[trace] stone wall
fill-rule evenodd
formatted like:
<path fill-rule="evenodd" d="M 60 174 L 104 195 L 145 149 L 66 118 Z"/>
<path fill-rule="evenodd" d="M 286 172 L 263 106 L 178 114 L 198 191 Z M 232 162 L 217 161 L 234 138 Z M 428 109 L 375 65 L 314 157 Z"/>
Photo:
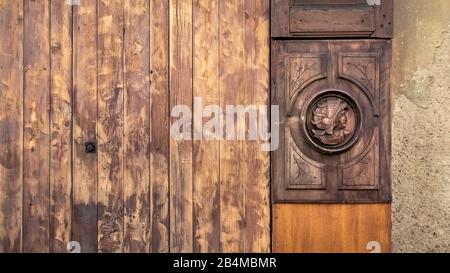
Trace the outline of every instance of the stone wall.
<path fill-rule="evenodd" d="M 450 0 L 394 0 L 395 28 L 393 51 L 392 89 L 393 103 L 393 211 L 392 215 L 393 227 L 392 239 L 394 252 L 450 252 Z"/>

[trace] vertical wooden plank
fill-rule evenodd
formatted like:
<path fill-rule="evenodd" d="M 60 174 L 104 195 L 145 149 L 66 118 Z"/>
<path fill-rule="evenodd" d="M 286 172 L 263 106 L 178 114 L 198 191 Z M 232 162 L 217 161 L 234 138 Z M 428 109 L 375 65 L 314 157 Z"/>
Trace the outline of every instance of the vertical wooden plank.
<path fill-rule="evenodd" d="M 245 160 L 246 164 L 245 176 L 241 178 L 241 181 L 246 184 L 245 193 L 245 228 L 246 248 L 239 251 L 251 252 L 270 252 L 270 189 L 269 185 L 270 181 L 270 159 L 268 151 L 263 151 L 261 147 L 263 143 L 259 137 L 257 141 L 249 140 L 245 141 L 246 156 Z M 269 0 L 250 0 L 252 1 L 245 1 L 245 51 L 246 72 L 244 97 L 245 105 L 265 106 L 269 106 L 269 68 L 270 62 L 269 41 L 270 37 L 269 30 Z M 268 124 L 268 115 L 270 108 L 267 113 L 259 112 L 258 119 L 264 119 L 265 123 Z"/>
<path fill-rule="evenodd" d="M 169 1 L 150 1 L 150 21 L 151 87 L 151 125 L 150 161 L 151 207 L 151 221 L 152 225 L 151 238 L 151 251 L 159 253 L 169 251 L 169 150 L 169 41 Z"/>
<path fill-rule="evenodd" d="M 0 1 L 0 35 L 2 38 L 0 42 L 0 110 L 0 154 L 0 253 L 11 252 L 21 252 L 22 202 L 22 181 L 23 159 L 22 155 L 23 141 L 23 118 L 22 114 L 23 100 L 23 72 L 22 68 L 23 56 L 23 1 Z"/>
<path fill-rule="evenodd" d="M 49 252 L 49 156 L 50 152 L 49 125 L 49 113 L 50 107 L 49 103 L 50 69 L 49 12 L 50 8 L 48 0 L 39 1 L 25 0 L 24 4 L 26 17 L 24 23 L 24 68 L 25 72 L 24 79 L 24 154 L 23 237 L 23 252 Z"/>
<path fill-rule="evenodd" d="M 170 230 L 170 250 L 173 252 L 192 252 L 193 248 L 192 219 L 192 140 L 175 140 L 172 136 L 170 139 L 170 215 L 171 219 Z M 184 105 L 192 110 L 192 0 L 170 0 L 170 103 L 171 109 L 178 105 Z M 171 118 L 174 123 L 179 118 Z M 188 128 L 181 128 L 187 131 Z"/>
<path fill-rule="evenodd" d="M 219 207 L 220 203 L 219 178 L 219 139 L 215 140 L 208 139 L 208 135 L 213 135 L 217 132 L 203 132 L 202 126 L 198 126 L 193 129 L 200 132 L 203 135 L 200 140 L 195 139 L 193 146 L 194 170 L 193 169 L 194 183 L 193 188 L 194 192 L 193 196 L 194 222 L 194 252 L 219 252 L 220 246 L 220 218 Z M 219 1 L 215 0 L 194 0 L 193 13 L 193 50 L 194 54 L 193 67 L 193 91 L 194 97 L 201 99 L 203 104 L 200 109 L 213 105 L 219 105 L 219 65 L 218 52 L 219 46 L 218 42 L 219 28 Z M 203 113 L 199 112 L 200 117 Z"/>
<path fill-rule="evenodd" d="M 220 237 L 221 252 L 239 252 L 244 250 L 246 242 L 245 237 L 245 187 L 246 181 L 243 181 L 248 171 L 246 164 L 249 159 L 246 153 L 246 144 L 244 141 L 232 140 L 225 140 L 220 142 L 220 190 L 221 194 L 220 198 L 221 238 Z M 226 105 L 241 105 L 245 103 L 245 61 L 244 57 L 245 51 L 244 44 L 245 40 L 244 25 L 244 0 L 232 0 L 228 1 L 220 1 L 220 51 L 219 57 L 220 77 L 220 105 L 225 112 Z M 235 133 L 238 126 L 246 126 L 241 122 L 237 124 L 236 119 L 231 116 L 236 121 L 229 124 L 225 120 L 226 126 L 233 126 Z"/>
<path fill-rule="evenodd" d="M 51 123 L 50 186 L 50 252 L 65 252 L 67 243 L 71 240 L 71 212 L 72 171 L 71 166 L 72 160 L 71 155 L 72 145 L 71 141 L 72 119 L 72 6 L 68 5 L 65 1 L 51 1 L 51 8 L 50 12 L 51 20 L 51 109 Z"/>
<path fill-rule="evenodd" d="M 72 226 L 72 240 L 76 241 L 80 243 L 82 252 L 97 252 L 97 154 L 85 154 L 85 142 L 96 142 L 97 111 L 97 1 L 87 0 L 81 0 L 79 5 L 73 6 L 73 88 L 74 92 L 73 115 L 73 203 L 72 211 L 73 213 Z"/>
<path fill-rule="evenodd" d="M 219 206 L 220 202 L 219 179 L 219 142 L 214 140 L 206 139 L 208 134 L 211 136 L 217 132 L 203 132 L 202 126 L 195 126 L 193 130 L 198 132 L 202 139 L 194 141 L 194 194 L 193 198 L 194 206 L 194 252 L 218 252 L 220 247 L 220 220 Z M 201 110 L 208 106 L 215 105 L 219 105 L 219 70 L 218 50 L 219 46 L 218 42 L 219 28 L 219 5 L 218 1 L 210 0 L 198 0 L 194 1 L 193 18 L 194 59 L 193 66 L 193 86 L 194 97 L 201 99 L 202 105 L 197 105 Z M 204 113 L 199 112 L 199 117 Z"/>
<path fill-rule="evenodd" d="M 99 167 L 98 174 L 98 212 L 99 252 L 123 252 L 123 217 L 124 213 L 123 192 L 123 119 L 124 76 L 123 65 L 124 56 L 123 52 L 124 18 L 124 0 L 100 0 L 98 7 L 98 59 L 99 63 L 98 74 L 98 113 L 99 117 L 98 132 L 98 139 L 99 143 L 98 152 Z"/>
<path fill-rule="evenodd" d="M 125 34 L 124 38 L 125 56 L 124 132 L 124 155 L 125 159 L 124 166 L 124 204 L 125 208 L 124 221 L 124 252 L 150 252 L 150 188 L 149 184 L 150 180 L 149 173 L 150 163 L 149 159 L 150 123 L 150 97 L 149 82 L 150 68 L 149 64 L 150 58 L 149 49 L 150 29 L 149 12 L 149 1 L 143 0 L 131 0 L 125 2 L 124 14 L 125 18 Z"/>

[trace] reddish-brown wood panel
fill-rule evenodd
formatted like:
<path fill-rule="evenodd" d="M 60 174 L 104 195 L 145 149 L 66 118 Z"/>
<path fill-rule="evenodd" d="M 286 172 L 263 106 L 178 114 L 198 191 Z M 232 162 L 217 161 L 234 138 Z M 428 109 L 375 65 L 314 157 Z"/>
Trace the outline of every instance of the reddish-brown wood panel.
<path fill-rule="evenodd" d="M 343 205 L 337 204 L 333 205 L 309 204 L 277 204 L 273 206 L 273 231 L 272 236 L 273 252 L 280 253 L 288 252 L 309 253 L 343 253 L 341 252 L 350 253 L 391 252 L 391 206 L 388 204 L 359 204 Z"/>

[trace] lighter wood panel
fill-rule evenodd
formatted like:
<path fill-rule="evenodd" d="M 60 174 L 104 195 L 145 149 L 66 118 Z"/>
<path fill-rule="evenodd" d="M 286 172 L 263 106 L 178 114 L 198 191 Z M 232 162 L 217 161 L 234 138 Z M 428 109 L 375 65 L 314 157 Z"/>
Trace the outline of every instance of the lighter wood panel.
<path fill-rule="evenodd" d="M 239 180 L 246 183 L 245 194 L 245 215 L 246 219 L 245 232 L 246 246 L 241 251 L 256 253 L 263 252 L 270 252 L 270 157 L 269 152 L 263 150 L 263 144 L 267 144 L 259 135 L 256 140 L 249 140 L 245 141 L 246 156 L 240 160 L 246 163 L 244 171 L 244 176 Z M 253 1 L 245 1 L 245 61 L 246 70 L 244 82 L 245 82 L 245 105 L 265 106 L 269 107 L 269 86 L 270 78 L 269 68 L 270 62 L 269 29 L 269 1 L 251 0 Z M 269 130 L 269 112 L 258 112 L 258 129 L 261 124 L 266 124 L 265 131 Z M 250 128 L 251 124 L 247 123 L 247 127 Z M 246 138 L 249 139 L 248 133 Z M 271 111 L 268 107 L 267 111 Z"/>
<path fill-rule="evenodd" d="M 160 253 L 169 251 L 169 234 L 170 230 L 169 215 L 169 45 L 169 1 L 150 1 L 150 34 L 151 92 L 150 96 L 151 104 L 151 116 L 150 171 L 151 181 L 150 179 L 151 193 L 150 199 L 151 207 L 151 221 L 152 225 L 151 238 L 151 251 Z"/>
<path fill-rule="evenodd" d="M 150 33 L 149 1 L 143 0 L 124 1 L 125 31 L 124 41 L 125 55 L 125 86 L 124 109 L 124 159 L 124 202 L 125 209 L 124 220 L 124 252 L 149 252 L 150 248 L 150 174 L 150 156 L 149 152 L 150 130 L 150 91 L 149 87 L 150 61 L 149 47 Z"/>
<path fill-rule="evenodd" d="M 220 240 L 221 248 L 221 252 L 238 252 L 246 250 L 245 225 L 246 218 L 245 209 L 245 196 L 246 182 L 245 180 L 248 176 L 248 161 L 251 160 L 247 151 L 248 144 L 243 141 L 236 140 L 236 128 L 245 128 L 245 121 L 239 121 L 231 120 L 231 124 L 227 124 L 234 132 L 234 136 L 230 135 L 230 140 L 221 141 L 220 146 L 220 182 L 221 192 L 220 207 L 221 235 Z M 230 1 L 220 1 L 220 5 L 219 10 L 221 11 L 220 22 L 220 56 L 220 105 L 225 111 L 226 105 L 242 105 L 246 103 L 247 94 L 245 94 L 247 86 L 246 81 L 246 60 L 244 57 L 250 58 L 245 50 L 245 38 L 244 1 L 234 0 Z"/>
<path fill-rule="evenodd" d="M 0 6 L 0 54 L 0 174 L 0 253 L 21 251 L 22 209 L 23 141 L 23 118 L 22 114 L 23 100 L 23 2 L 21 1 L 3 1 Z"/>
<path fill-rule="evenodd" d="M 39 1 L 25 0 L 24 5 L 26 17 L 24 23 L 24 111 L 24 167 L 23 212 L 23 252 L 49 252 L 49 246 L 49 162 L 50 141 L 49 134 L 50 123 L 49 119 L 50 99 L 50 59 L 49 22 L 50 0 Z"/>
<path fill-rule="evenodd" d="M 97 252 L 97 154 L 86 154 L 84 146 L 86 142 L 96 142 L 97 114 L 97 28 L 95 26 L 97 22 L 97 5 L 96 1 L 86 0 L 81 0 L 80 5 L 73 7 L 73 86 L 74 92 L 73 97 L 74 101 L 73 106 L 73 181 L 73 199 L 72 240 L 76 241 L 80 243 L 82 252 Z"/>
<path fill-rule="evenodd" d="M 50 176 L 50 252 L 65 252 L 67 243 L 71 241 L 72 171 L 72 155 L 71 157 L 72 147 L 71 135 L 72 127 L 72 7 L 61 1 L 51 1 L 51 46 L 51 110 L 50 115 L 51 119 Z"/>
<path fill-rule="evenodd" d="M 172 135 L 170 138 L 170 248 L 171 252 L 193 252 L 193 236 L 192 227 L 193 221 L 192 186 L 193 182 L 192 145 L 192 140 L 176 140 Z M 192 1 L 184 0 L 170 0 L 170 36 L 169 41 L 170 47 L 170 103 L 171 109 L 178 105 L 184 105 L 192 110 Z M 184 130 L 191 130 L 191 124 L 181 128 Z M 178 117 L 172 117 L 172 124 L 178 120 Z"/>
<path fill-rule="evenodd" d="M 381 248 L 381 252 L 390 252 L 391 248 L 390 237 L 391 224 L 390 211 L 390 204 L 325 205 L 301 204 L 278 204 L 273 206 L 273 252 L 331 252 L 335 253 L 344 252 L 353 252 L 368 253 L 372 251 L 367 248 L 369 242 L 374 241 L 379 242 Z"/>
<path fill-rule="evenodd" d="M 124 158 L 123 148 L 124 98 L 124 71 L 123 67 L 124 55 L 124 0 L 100 0 L 98 4 L 98 98 L 98 129 L 97 134 L 98 150 L 98 252 L 123 252 L 124 218 L 124 204 L 123 200 L 124 188 L 123 170 Z"/>
<path fill-rule="evenodd" d="M 194 131 L 199 139 L 194 142 L 194 191 L 193 196 L 194 218 L 194 252 L 219 252 L 220 232 L 219 205 L 220 201 L 219 180 L 219 139 L 211 137 L 217 132 L 213 131 L 204 131 L 200 123 L 195 123 L 200 126 L 194 126 Z M 202 109 L 211 105 L 219 105 L 219 91 L 218 87 L 219 77 L 218 41 L 219 27 L 219 0 L 195 0 L 193 10 L 193 37 L 194 41 L 193 86 L 194 97 L 201 99 L 196 106 Z M 204 122 L 209 119 L 202 119 L 203 111 L 197 111 L 193 119 Z M 219 118 L 212 113 L 211 117 Z"/>

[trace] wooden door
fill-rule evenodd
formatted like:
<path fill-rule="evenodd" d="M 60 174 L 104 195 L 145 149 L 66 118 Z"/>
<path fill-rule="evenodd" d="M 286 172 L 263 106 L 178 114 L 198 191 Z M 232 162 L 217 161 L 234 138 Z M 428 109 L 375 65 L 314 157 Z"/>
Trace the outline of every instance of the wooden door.
<path fill-rule="evenodd" d="M 390 250 L 390 204 L 391 199 L 390 180 L 390 95 L 389 84 L 391 49 L 390 35 L 391 31 L 391 1 L 383 1 L 378 5 L 370 5 L 365 1 L 310 1 L 304 0 L 278 1 L 274 0 L 272 8 L 272 58 L 271 62 L 272 78 L 272 103 L 280 106 L 280 148 L 272 152 L 273 251 L 279 252 L 362 252 Z M 308 41 L 302 38 L 308 36 Z"/>

